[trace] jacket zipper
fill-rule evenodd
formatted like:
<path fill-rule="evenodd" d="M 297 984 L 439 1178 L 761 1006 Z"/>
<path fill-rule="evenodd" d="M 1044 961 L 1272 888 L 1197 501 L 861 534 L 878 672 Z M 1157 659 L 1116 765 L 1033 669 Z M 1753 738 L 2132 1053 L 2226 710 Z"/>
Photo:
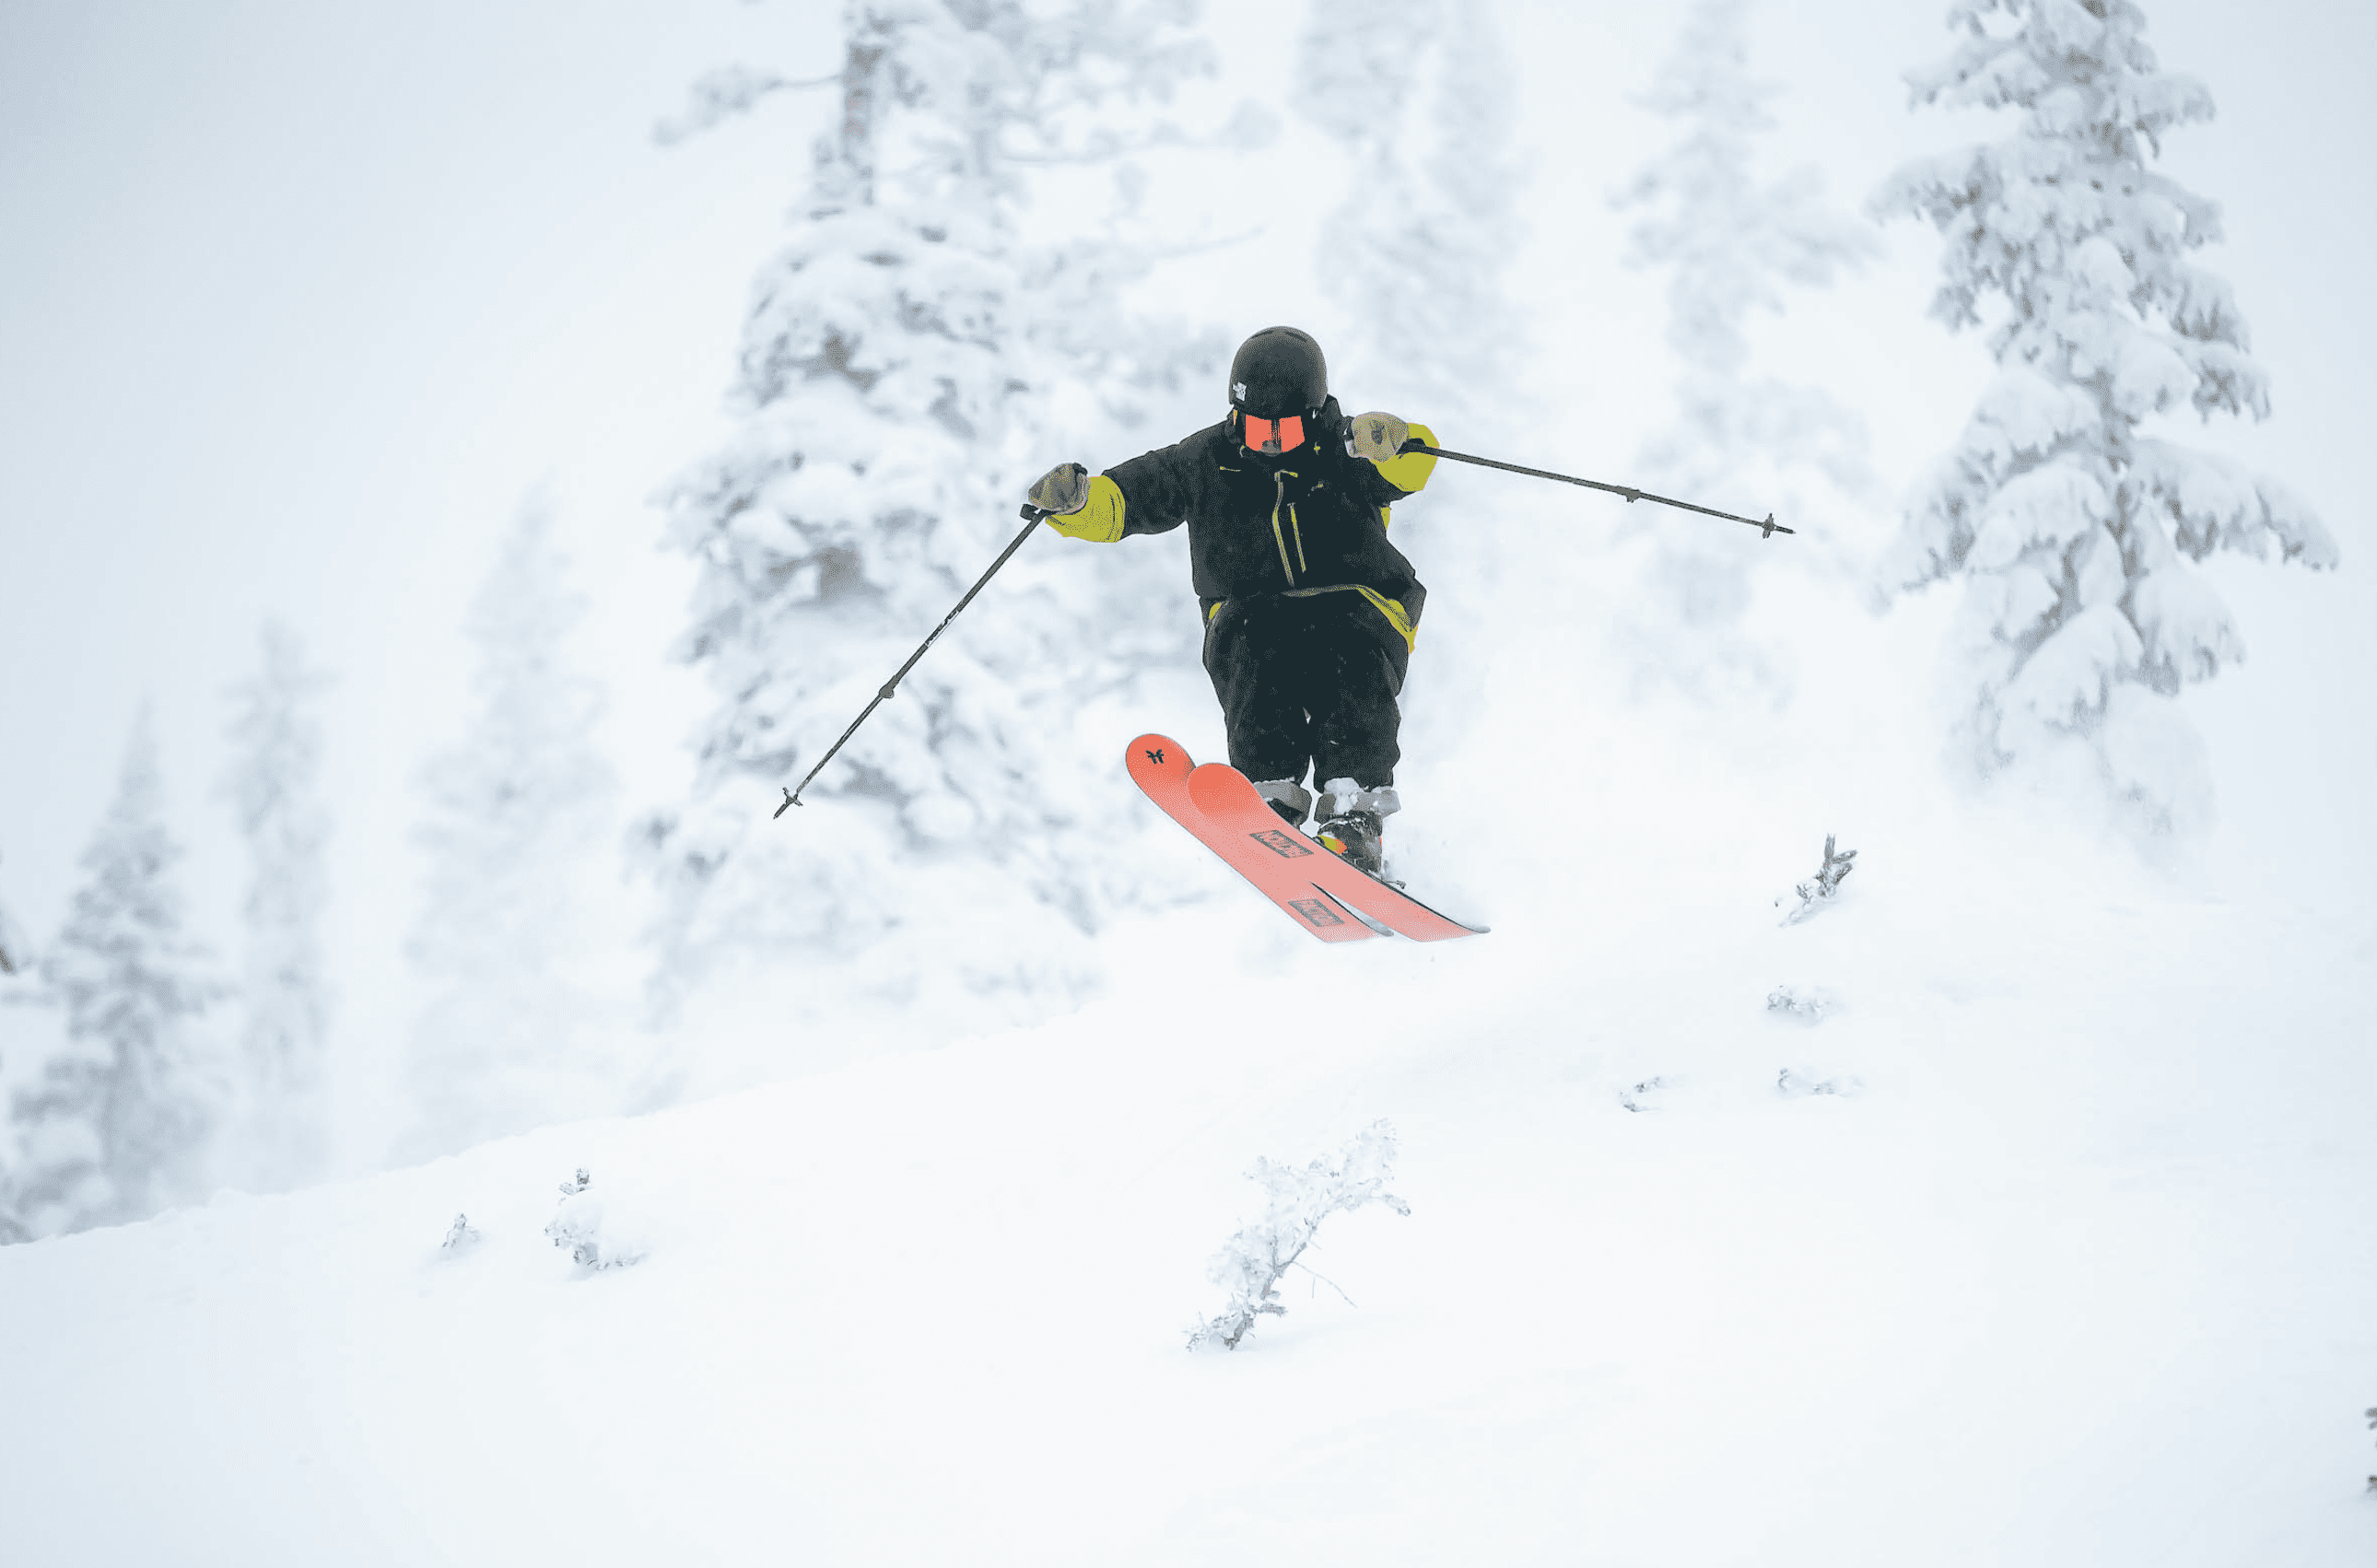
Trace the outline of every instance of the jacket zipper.
<path fill-rule="evenodd" d="M 1280 511 L 1284 503 L 1284 485 L 1286 478 L 1296 476 L 1291 471 L 1275 470 L 1275 499 L 1271 522 L 1285 578 L 1291 588 L 1296 583 L 1296 567 L 1290 563 L 1285 535 L 1281 529 Z M 1293 506 L 1288 506 L 1290 527 L 1296 531 L 1297 562 L 1302 563 L 1303 556 L 1300 528 L 1296 520 Z"/>

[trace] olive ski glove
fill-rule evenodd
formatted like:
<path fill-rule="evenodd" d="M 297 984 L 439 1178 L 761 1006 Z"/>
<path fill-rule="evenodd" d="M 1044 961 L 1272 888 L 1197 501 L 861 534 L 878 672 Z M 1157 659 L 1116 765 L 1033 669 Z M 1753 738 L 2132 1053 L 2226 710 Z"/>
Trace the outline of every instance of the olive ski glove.
<path fill-rule="evenodd" d="M 1028 501 L 1035 508 L 1057 514 L 1070 514 L 1080 510 L 1087 504 L 1089 488 L 1087 470 L 1079 463 L 1068 462 L 1055 467 L 1032 485 L 1028 493 Z"/>
<path fill-rule="evenodd" d="M 1373 412 L 1356 415 L 1348 422 L 1347 449 L 1349 454 L 1377 463 L 1383 463 L 1397 456 L 1412 434 L 1405 421 L 1390 413 Z"/>

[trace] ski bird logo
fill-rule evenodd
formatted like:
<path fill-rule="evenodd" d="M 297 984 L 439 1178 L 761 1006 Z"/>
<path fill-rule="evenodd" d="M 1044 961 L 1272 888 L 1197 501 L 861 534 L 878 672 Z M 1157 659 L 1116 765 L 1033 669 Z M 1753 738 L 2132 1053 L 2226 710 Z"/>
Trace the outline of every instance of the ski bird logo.
<path fill-rule="evenodd" d="M 1156 765 L 1162 765 L 1165 760 L 1164 748 L 1148 748 L 1143 753 L 1151 763 Z"/>

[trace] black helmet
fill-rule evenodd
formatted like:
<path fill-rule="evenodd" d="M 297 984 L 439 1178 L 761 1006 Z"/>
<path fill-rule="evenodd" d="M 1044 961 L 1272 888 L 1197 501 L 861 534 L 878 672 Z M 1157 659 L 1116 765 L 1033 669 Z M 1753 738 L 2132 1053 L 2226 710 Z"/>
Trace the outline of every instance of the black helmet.
<path fill-rule="evenodd" d="M 1230 405 L 1240 413 L 1264 419 L 1318 416 L 1328 398 L 1326 364 L 1320 345 L 1310 335 L 1293 327 L 1269 327 L 1248 339 L 1236 352 L 1230 372 Z"/>

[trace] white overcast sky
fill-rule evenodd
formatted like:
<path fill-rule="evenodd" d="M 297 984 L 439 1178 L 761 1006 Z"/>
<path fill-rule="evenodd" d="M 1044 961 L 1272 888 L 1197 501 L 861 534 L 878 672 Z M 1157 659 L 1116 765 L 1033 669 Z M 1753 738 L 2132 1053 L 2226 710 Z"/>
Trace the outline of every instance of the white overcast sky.
<path fill-rule="evenodd" d="M 198 848 L 197 895 L 223 940 L 237 868 L 210 784 L 221 766 L 222 689 L 250 666 L 259 616 L 284 615 L 338 678 L 330 769 L 339 824 L 337 941 L 349 1027 L 384 1032 L 411 890 L 412 776 L 424 754 L 455 736 L 466 667 L 458 623 L 503 523 L 532 486 L 549 485 L 596 608 L 586 656 L 612 687 L 611 743 L 636 804 L 664 798 L 684 775 L 677 746 L 699 698 L 662 659 L 687 579 L 657 547 L 651 490 L 714 437 L 745 290 L 797 187 L 809 126 L 796 108 L 670 151 L 647 135 L 699 71 L 742 59 L 810 75 L 836 63 L 832 7 L 716 0 L 505 0 L 499 4 L 0 0 L 0 895 L 37 934 L 54 930 L 137 705 L 158 707 L 175 822 Z M 2370 605 L 2362 462 L 2371 414 L 2370 90 L 2377 7 L 2300 0 L 2254 6 L 2180 0 L 2146 7 L 2163 63 L 2210 83 L 2221 118 L 2175 138 L 2166 168 L 2225 205 L 2231 241 L 2206 258 L 2233 281 L 2275 387 L 2275 420 L 2212 439 L 2279 474 L 2320 505 L 2347 555 L 2335 604 Z M 1615 434 L 1572 461 L 1631 450 L 1655 361 L 1654 285 L 1618 271 L 1620 231 L 1602 204 L 1658 136 L 1627 98 L 1670 41 L 1665 7 L 1511 6 L 1534 239 L 1520 274 L 1545 326 L 1534 388 Z M 1897 160 L 1960 134 L 1939 114 L 1908 115 L 1898 71 L 1947 47 L 1939 3 L 1771 0 L 1757 19 L 1757 68 L 1786 82 L 1776 162 L 1820 162 L 1836 198 L 1854 205 Z M 1982 376 L 1978 350 L 1922 318 L 1937 239 L 1899 223 L 1884 266 L 1765 333 L 1766 348 L 1868 410 L 1884 473 L 1904 480 L 1950 439 Z M 1232 329 L 1328 308 L 1295 246 L 1265 242 L 1205 265 L 1212 320 Z M 1277 101 L 1302 8 L 1233 2 L 1212 9 L 1238 91 Z M 1252 162 L 1179 197 L 1211 227 L 1295 226 L 1297 197 Z M 2329 791 L 2365 790 L 2365 745 L 2338 751 Z M 2286 638 L 2240 605 L 2258 657 Z"/>

